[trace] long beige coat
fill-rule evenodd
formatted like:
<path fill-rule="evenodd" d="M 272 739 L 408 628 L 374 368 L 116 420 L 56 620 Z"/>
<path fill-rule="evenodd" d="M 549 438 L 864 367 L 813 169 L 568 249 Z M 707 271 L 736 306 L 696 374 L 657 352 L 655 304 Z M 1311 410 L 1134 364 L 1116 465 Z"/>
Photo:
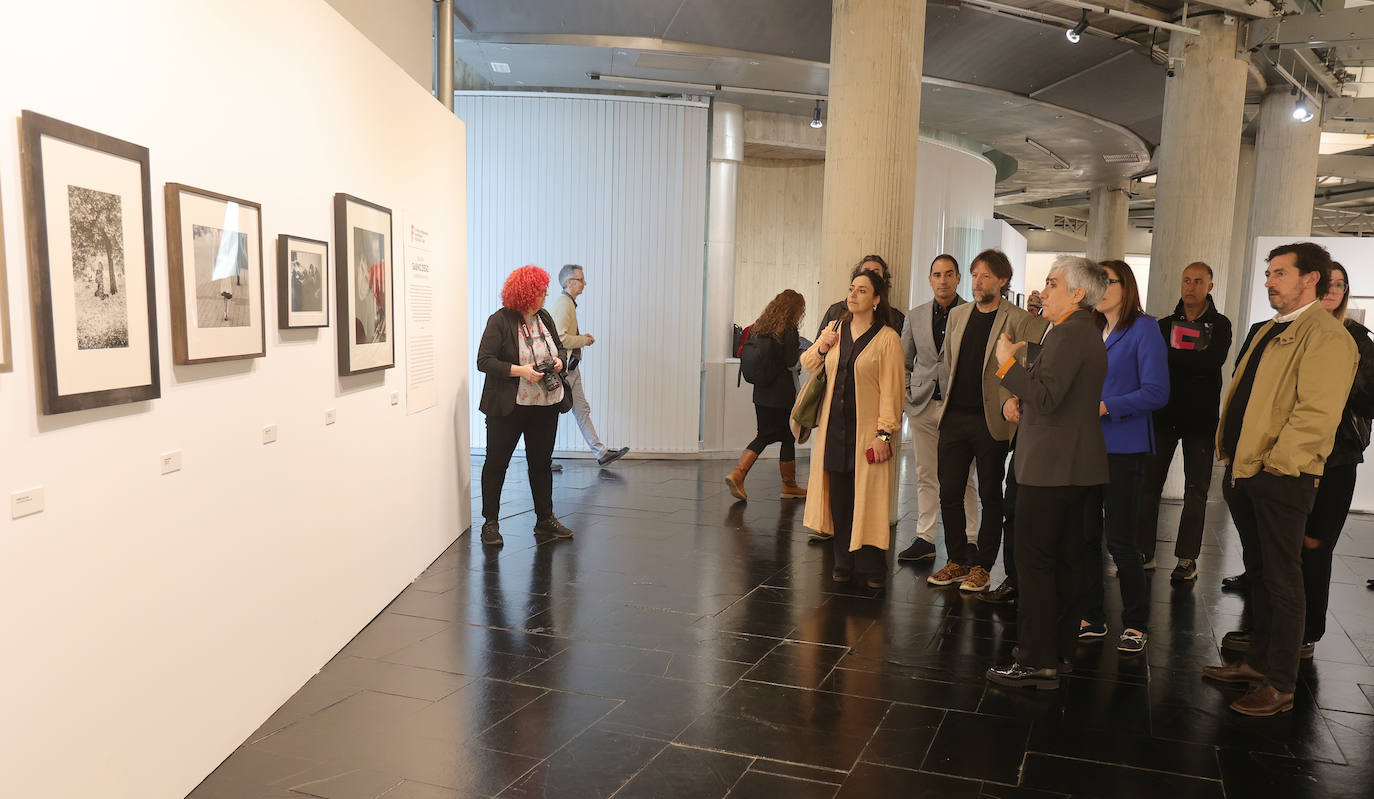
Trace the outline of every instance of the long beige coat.
<path fill-rule="evenodd" d="M 857 428 L 855 466 L 856 471 L 855 514 L 850 548 L 853 552 L 866 544 L 887 550 L 890 537 L 888 513 L 893 483 L 894 460 L 879 464 L 869 464 L 865 453 L 879 428 L 899 435 L 905 378 L 904 357 L 899 335 L 888 326 L 883 326 L 859 356 L 854 365 Z M 824 364 L 827 380 L 827 389 L 820 411 L 818 427 L 810 438 L 813 442 L 804 525 L 819 532 L 834 533 L 834 523 L 830 513 L 829 478 L 824 469 L 826 435 L 840 347 L 836 346 L 823 356 L 814 345 L 800 356 L 804 369 L 815 375 Z"/>

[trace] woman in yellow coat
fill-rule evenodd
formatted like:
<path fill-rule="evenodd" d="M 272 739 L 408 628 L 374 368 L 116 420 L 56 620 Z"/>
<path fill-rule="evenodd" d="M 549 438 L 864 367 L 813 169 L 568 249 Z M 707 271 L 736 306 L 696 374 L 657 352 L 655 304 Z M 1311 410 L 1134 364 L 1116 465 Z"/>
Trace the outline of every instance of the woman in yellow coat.
<path fill-rule="evenodd" d="M 899 431 L 905 378 L 903 352 L 898 334 L 881 320 L 889 319 L 888 284 L 879 273 L 861 272 L 852 278 L 847 299 L 847 314 L 823 332 L 816 343 L 801 356 L 802 364 L 813 375 L 824 367 L 827 381 L 813 446 L 804 525 L 823 533 L 833 533 L 834 558 L 833 581 L 848 582 L 857 572 L 865 576 L 868 587 L 883 588 L 887 572 L 886 553 L 890 539 L 888 516 L 894 465 L 890 440 Z"/>

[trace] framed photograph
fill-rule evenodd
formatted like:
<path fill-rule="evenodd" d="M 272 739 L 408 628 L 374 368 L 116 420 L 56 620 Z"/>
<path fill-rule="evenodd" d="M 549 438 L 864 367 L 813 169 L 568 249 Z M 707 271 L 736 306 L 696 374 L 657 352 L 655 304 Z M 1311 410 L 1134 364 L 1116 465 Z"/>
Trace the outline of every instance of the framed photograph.
<path fill-rule="evenodd" d="M 279 328 L 315 328 L 329 326 L 328 255 L 328 242 L 280 234 L 277 243 L 277 291 L 279 315 Z"/>
<path fill-rule="evenodd" d="M 159 398 L 160 394 L 152 236 L 149 154 L 148 149 L 26 110 L 21 114 L 21 151 L 40 409 L 46 415 Z"/>
<path fill-rule="evenodd" d="M 8 307 L 8 296 L 4 238 L 3 215 L 3 208 L 0 208 L 0 372 L 9 372 L 13 369 L 11 339 Z"/>
<path fill-rule="evenodd" d="M 174 363 L 194 364 L 265 356 L 265 335 L 262 267 L 261 208 L 257 203 L 171 182 L 165 186 L 168 247 L 168 264 Z"/>
<path fill-rule="evenodd" d="M 336 263 L 336 295 L 338 315 L 339 374 L 345 376 L 394 367 L 392 222 L 390 209 L 342 193 L 335 194 L 334 209 Z"/>

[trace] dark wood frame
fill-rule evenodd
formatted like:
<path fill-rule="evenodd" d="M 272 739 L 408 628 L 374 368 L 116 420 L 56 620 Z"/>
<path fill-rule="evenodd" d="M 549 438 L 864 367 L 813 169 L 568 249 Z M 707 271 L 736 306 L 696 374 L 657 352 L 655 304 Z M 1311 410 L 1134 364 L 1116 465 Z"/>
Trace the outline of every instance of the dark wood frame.
<path fill-rule="evenodd" d="M 0 206 L 0 373 L 12 371 L 13 365 L 12 358 L 11 329 L 10 325 L 5 252 L 4 241 L 3 208 Z"/>
<path fill-rule="evenodd" d="M 23 176 L 31 303 L 33 319 L 39 405 L 43 414 L 54 414 L 155 399 L 160 395 L 150 178 L 149 152 L 146 148 L 24 109 L 21 119 L 21 155 Z M 48 241 L 41 140 L 44 135 L 140 164 L 150 367 L 150 384 L 93 391 L 62 396 L 58 393 Z M 126 273 L 133 266 L 126 263 Z"/>
<path fill-rule="evenodd" d="M 262 208 L 258 203 L 178 183 L 166 183 L 165 190 L 169 288 L 172 325 L 174 363 L 179 365 L 198 364 L 263 357 L 266 353 L 265 285 L 263 281 L 262 232 Z M 259 352 L 191 359 L 188 355 L 187 325 L 188 319 L 185 296 L 185 281 L 186 267 L 182 244 L 180 196 L 183 192 L 222 202 L 253 208 L 257 211 L 258 233 L 258 247 L 259 313 L 261 321 L 261 339 Z"/>
<path fill-rule="evenodd" d="M 321 265 L 322 280 L 330 281 L 329 242 L 282 233 L 277 236 L 277 269 L 278 325 L 279 329 L 298 329 L 325 328 L 330 326 L 330 310 L 327 305 L 332 301 L 328 285 L 322 287 L 322 301 L 325 305 L 323 310 L 325 321 L 317 325 L 290 325 L 288 257 L 290 241 L 304 242 L 324 247 L 325 256 Z"/>
<path fill-rule="evenodd" d="M 345 193 L 336 193 L 334 199 L 335 257 L 336 273 L 335 278 L 336 288 L 338 359 L 339 375 L 344 376 L 356 375 L 395 367 L 395 340 L 397 327 L 394 315 L 394 274 L 395 270 L 394 249 L 394 222 L 392 210 Z M 385 213 L 388 219 L 386 244 L 391 271 L 387 288 L 387 313 L 392 332 L 388 341 L 391 351 L 390 363 L 361 369 L 351 369 L 350 353 L 353 331 L 351 320 L 344 319 L 348 306 L 348 293 L 351 287 L 350 281 L 347 206 L 349 201 Z"/>

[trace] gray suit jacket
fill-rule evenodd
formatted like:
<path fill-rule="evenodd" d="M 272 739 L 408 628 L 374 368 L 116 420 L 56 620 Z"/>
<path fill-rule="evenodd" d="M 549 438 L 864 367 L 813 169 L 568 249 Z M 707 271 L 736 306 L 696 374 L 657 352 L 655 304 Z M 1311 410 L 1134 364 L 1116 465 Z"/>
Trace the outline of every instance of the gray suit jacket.
<path fill-rule="evenodd" d="M 1013 394 L 1002 385 L 995 373 L 999 366 L 995 358 L 995 343 L 1004 332 L 1015 342 L 1023 341 L 1036 342 L 1040 341 L 1048 325 L 1047 320 L 1033 315 L 1004 299 L 998 307 L 983 354 L 983 403 L 986 423 L 993 438 L 999 441 L 1010 441 L 1016 432 L 1016 425 L 1003 418 L 1002 406 Z M 956 372 L 963 336 L 976 304 L 970 302 L 952 309 L 949 317 L 942 359 L 944 373 L 951 376 Z"/>
<path fill-rule="evenodd" d="M 904 354 L 907 382 L 905 397 L 906 413 L 913 415 L 918 414 L 925 410 L 931 400 L 938 381 L 944 392 L 948 392 L 949 378 L 948 368 L 942 359 L 942 352 L 935 345 L 932 329 L 934 299 L 910 310 L 901 338 Z M 964 304 L 966 300 L 956 295 L 955 306 Z"/>
<path fill-rule="evenodd" d="M 1018 483 L 1033 486 L 1091 486 L 1108 482 L 1108 461 L 1098 407 L 1107 370 L 1107 354 L 1100 334 L 1089 311 L 1079 310 L 1049 330 L 1038 355 L 1027 368 L 1018 363 L 1011 366 L 1000 381 L 1020 399 L 1021 420 L 1017 437 L 1015 466 Z"/>

